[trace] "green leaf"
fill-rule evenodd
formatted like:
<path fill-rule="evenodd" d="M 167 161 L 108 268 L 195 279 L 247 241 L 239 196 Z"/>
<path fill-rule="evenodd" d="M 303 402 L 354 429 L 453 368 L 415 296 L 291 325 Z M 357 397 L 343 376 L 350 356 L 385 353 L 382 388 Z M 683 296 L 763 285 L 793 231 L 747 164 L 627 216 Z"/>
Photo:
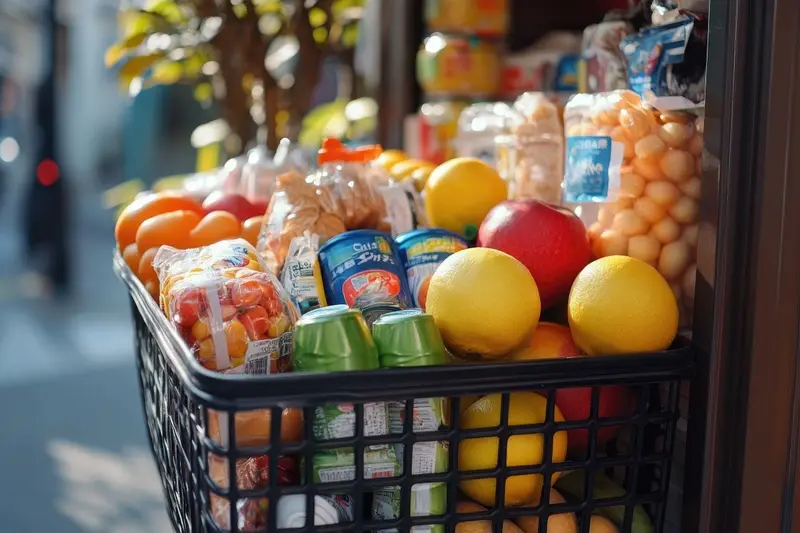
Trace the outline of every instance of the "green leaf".
<path fill-rule="evenodd" d="M 121 81 L 125 85 L 129 85 L 133 79 L 139 77 L 154 65 L 154 64 L 166 56 L 163 52 L 131 57 L 121 66 L 118 75 Z"/>
<path fill-rule="evenodd" d="M 309 12 L 309 21 L 312 27 L 316 28 L 324 25 L 328 18 L 327 13 L 322 9 L 318 7 L 313 7 Z"/>
<path fill-rule="evenodd" d="M 339 100 L 318 106 L 310 111 L 302 121 L 300 133 L 297 140 L 304 146 L 318 146 L 330 130 L 332 125 L 337 131 L 343 120 L 346 124 L 345 109 L 348 102 L 346 99 L 337 99 Z"/>
<path fill-rule="evenodd" d="M 185 71 L 182 61 L 162 60 L 153 65 L 150 75 L 147 78 L 147 82 L 151 85 L 170 85 L 179 82 L 184 76 Z"/>
<path fill-rule="evenodd" d="M 329 33 L 327 29 L 323 27 L 319 27 L 314 29 L 312 34 L 314 41 L 318 44 L 324 44 L 328 38 Z"/>
<path fill-rule="evenodd" d="M 256 9 L 256 13 L 259 15 L 276 14 L 281 14 L 284 10 L 284 6 L 282 0 L 254 0 L 253 3 Z"/>
<path fill-rule="evenodd" d="M 120 15 L 121 21 L 125 38 L 140 34 L 150 34 L 160 32 L 173 33 L 179 30 L 160 14 L 139 10 L 125 10 Z"/>
<path fill-rule="evenodd" d="M 344 27 L 340 40 L 341 46 L 348 48 L 353 48 L 357 44 L 358 38 L 359 33 L 358 24 L 349 24 Z"/>
<path fill-rule="evenodd" d="M 146 4 L 145 11 L 157 14 L 161 16 L 169 22 L 175 24 L 185 23 L 188 19 L 185 15 L 178 2 L 174 0 L 151 0 Z"/>
<path fill-rule="evenodd" d="M 105 52 L 104 61 L 107 68 L 111 68 L 126 56 L 130 50 L 135 48 L 142 44 L 147 38 L 150 35 L 146 33 L 140 33 L 128 37 L 121 41 L 110 46 Z"/>
<path fill-rule="evenodd" d="M 213 99 L 213 88 L 210 82 L 203 82 L 196 85 L 193 92 L 195 100 L 201 103 L 207 103 Z"/>

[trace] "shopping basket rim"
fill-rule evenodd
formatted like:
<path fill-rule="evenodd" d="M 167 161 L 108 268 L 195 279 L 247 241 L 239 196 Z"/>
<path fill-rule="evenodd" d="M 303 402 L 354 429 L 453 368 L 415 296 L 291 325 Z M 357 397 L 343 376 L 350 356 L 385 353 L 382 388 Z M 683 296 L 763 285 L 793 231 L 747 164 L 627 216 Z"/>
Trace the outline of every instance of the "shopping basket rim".
<path fill-rule="evenodd" d="M 223 374 L 206 369 L 198 363 L 177 331 L 168 321 L 159 306 L 125 262 L 119 250 L 115 250 L 113 264 L 115 273 L 126 286 L 135 306 L 185 389 L 199 399 L 224 407 L 240 409 L 257 408 L 267 397 L 271 404 L 311 404 L 321 400 L 353 401 L 365 398 L 380 399 L 420 397 L 435 389 L 441 396 L 488 393 L 500 390 L 545 389 L 599 385 L 658 383 L 691 378 L 694 370 L 694 351 L 692 343 L 684 338 L 678 338 L 672 348 L 665 351 L 619 356 L 601 356 L 547 359 L 518 362 L 487 362 L 443 366 L 329 373 L 311 372 L 262 375 Z"/>

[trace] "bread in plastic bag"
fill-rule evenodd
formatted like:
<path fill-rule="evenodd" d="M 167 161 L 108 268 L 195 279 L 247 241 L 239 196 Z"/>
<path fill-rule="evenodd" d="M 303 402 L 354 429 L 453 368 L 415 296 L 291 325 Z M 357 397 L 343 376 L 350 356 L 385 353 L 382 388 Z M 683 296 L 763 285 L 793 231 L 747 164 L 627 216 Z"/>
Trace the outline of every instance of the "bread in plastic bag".
<path fill-rule="evenodd" d="M 297 172 L 290 172 L 278 176 L 276 188 L 269 206 L 263 229 L 259 238 L 258 249 L 265 257 L 270 268 L 275 272 L 281 272 L 293 239 L 300 237 L 307 231 L 318 236 L 320 245 L 336 235 L 349 230 L 362 229 L 377 229 L 383 231 L 391 231 L 391 224 L 387 219 L 387 210 L 383 197 L 366 170 L 366 164 L 380 154 L 380 148 L 376 147 L 347 151 L 339 143 L 329 139 L 320 152 L 320 169 L 307 177 Z"/>

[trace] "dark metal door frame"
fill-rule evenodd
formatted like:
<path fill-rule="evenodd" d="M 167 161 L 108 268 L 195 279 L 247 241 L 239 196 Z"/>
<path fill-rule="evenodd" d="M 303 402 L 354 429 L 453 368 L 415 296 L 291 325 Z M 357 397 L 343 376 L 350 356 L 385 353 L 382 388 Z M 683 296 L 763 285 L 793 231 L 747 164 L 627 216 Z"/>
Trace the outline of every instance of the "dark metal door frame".
<path fill-rule="evenodd" d="M 699 377 L 693 385 L 687 448 L 687 481 L 684 493 L 684 532 L 769 533 L 800 531 L 800 490 L 795 490 L 800 424 L 800 367 L 798 363 L 798 329 L 800 322 L 800 85 L 800 4 L 795 0 L 711 0 L 705 141 L 707 150 L 704 172 L 694 338 L 699 352 Z"/>

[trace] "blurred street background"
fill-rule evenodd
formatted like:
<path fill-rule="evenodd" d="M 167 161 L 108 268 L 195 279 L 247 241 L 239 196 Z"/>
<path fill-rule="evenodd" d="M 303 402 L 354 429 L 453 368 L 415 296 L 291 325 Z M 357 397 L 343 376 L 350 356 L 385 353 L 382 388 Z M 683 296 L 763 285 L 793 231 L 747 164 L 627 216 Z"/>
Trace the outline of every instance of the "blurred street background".
<path fill-rule="evenodd" d="M 62 2 L 56 15 L 55 58 L 51 55 L 45 2 L 0 0 L 0 401 L 5 407 L 0 414 L 0 468 L 6 481 L 0 489 L 0 533 L 158 533 L 170 531 L 160 485 L 147 445 L 136 382 L 129 303 L 124 289 L 111 271 L 114 211 L 103 209 L 102 192 L 121 181 L 138 177 L 146 181 L 177 170 L 191 170 L 193 155 L 188 144 L 189 131 L 204 118 L 194 115 L 189 121 L 158 115 L 169 93 L 156 91 L 132 106 L 102 62 L 104 49 L 117 38 L 117 1 L 85 0 Z M 39 224 L 64 225 L 71 282 L 64 294 L 48 280 L 47 250 L 28 255 L 25 222 L 32 217 Z M 59 147 L 58 175 L 67 207 L 65 220 L 50 220 L 46 202 L 35 198 L 31 209 L 31 192 L 44 141 L 51 133 Z M 36 112 L 41 89 L 50 67 L 54 68 L 56 113 L 51 122 Z M 171 120 L 178 132 L 160 131 Z M 135 157 L 123 159 L 124 146 Z"/>

